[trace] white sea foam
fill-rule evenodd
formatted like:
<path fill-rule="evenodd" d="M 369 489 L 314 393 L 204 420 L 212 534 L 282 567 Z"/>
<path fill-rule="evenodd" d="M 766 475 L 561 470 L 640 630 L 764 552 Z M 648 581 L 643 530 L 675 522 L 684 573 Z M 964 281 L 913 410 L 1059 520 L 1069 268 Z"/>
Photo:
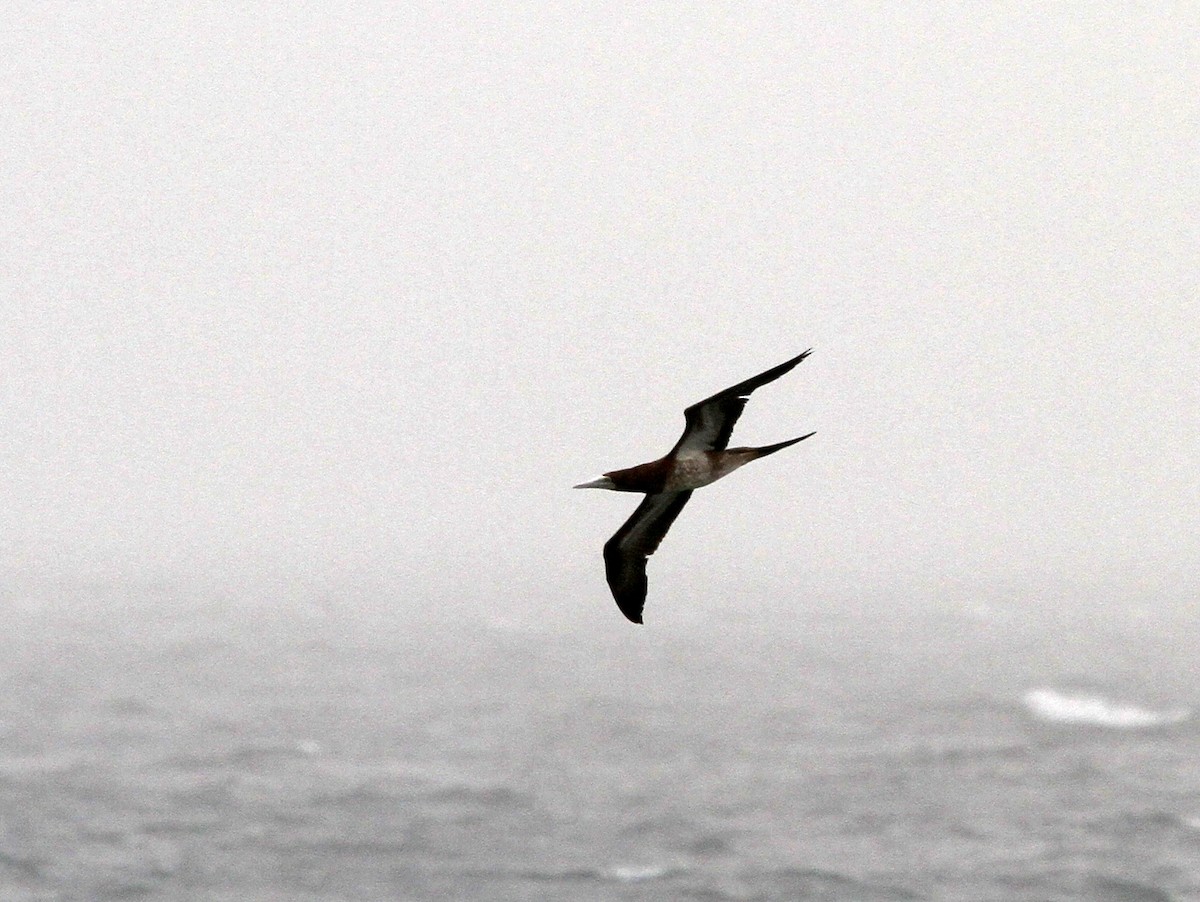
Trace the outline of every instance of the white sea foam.
<path fill-rule="evenodd" d="M 619 882 L 640 882 L 658 879 L 670 873 L 672 869 L 668 866 L 658 865 L 650 865 L 646 866 L 614 866 L 606 874 Z"/>
<path fill-rule="evenodd" d="M 1023 700 L 1026 707 L 1036 718 L 1055 723 L 1100 726 L 1117 729 L 1136 729 L 1171 725 L 1188 719 L 1191 712 L 1187 709 L 1155 710 L 1127 703 L 1118 702 L 1095 692 L 1065 692 L 1049 688 L 1038 688 L 1026 693 Z"/>
<path fill-rule="evenodd" d="M 297 750 L 303 755 L 307 757 L 312 757 L 321 754 L 322 750 L 320 743 L 315 740 L 309 739 L 303 739 L 298 742 L 296 746 Z"/>

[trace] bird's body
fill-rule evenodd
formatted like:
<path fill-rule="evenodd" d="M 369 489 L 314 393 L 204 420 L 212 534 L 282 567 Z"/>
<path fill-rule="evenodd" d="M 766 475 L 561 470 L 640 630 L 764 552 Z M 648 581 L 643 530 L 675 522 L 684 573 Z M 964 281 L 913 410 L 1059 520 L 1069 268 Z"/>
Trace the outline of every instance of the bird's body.
<path fill-rule="evenodd" d="M 769 446 L 754 448 L 726 448 L 731 432 L 752 391 L 776 379 L 792 369 L 811 352 L 807 350 L 799 356 L 687 408 L 685 430 L 673 450 L 663 458 L 626 469 L 609 472 L 575 488 L 596 488 L 646 494 L 644 501 L 604 547 L 607 579 L 619 608 L 632 622 L 641 623 L 647 586 L 646 559 L 654 552 L 694 490 L 708 485 L 749 462 L 804 440 L 814 433 Z"/>

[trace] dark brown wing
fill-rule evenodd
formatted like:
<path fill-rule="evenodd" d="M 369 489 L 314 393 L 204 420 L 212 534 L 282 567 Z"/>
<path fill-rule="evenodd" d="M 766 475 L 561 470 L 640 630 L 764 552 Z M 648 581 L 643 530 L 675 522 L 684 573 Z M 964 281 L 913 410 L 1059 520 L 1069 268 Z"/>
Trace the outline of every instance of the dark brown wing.
<path fill-rule="evenodd" d="M 603 547 L 607 581 L 619 608 L 630 621 L 640 624 L 647 591 L 646 563 L 648 556 L 654 553 L 672 524 L 693 493 L 689 490 L 675 493 L 648 494 L 632 515 Z"/>
<path fill-rule="evenodd" d="M 672 453 L 724 450 L 727 446 L 734 426 L 742 412 L 751 393 L 756 389 L 777 379 L 792 369 L 812 352 L 810 348 L 798 356 L 788 361 L 716 394 L 685 409 L 686 427 Z"/>

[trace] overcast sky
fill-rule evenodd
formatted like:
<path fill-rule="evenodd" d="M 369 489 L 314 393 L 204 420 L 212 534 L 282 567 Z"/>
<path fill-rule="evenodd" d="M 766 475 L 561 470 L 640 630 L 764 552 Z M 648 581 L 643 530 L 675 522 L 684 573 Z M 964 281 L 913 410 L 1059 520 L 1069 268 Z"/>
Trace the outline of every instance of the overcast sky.
<path fill-rule="evenodd" d="M 636 496 L 570 491 L 573 483 L 663 454 L 679 436 L 684 406 L 813 346 L 811 359 L 753 397 L 733 442 L 761 445 L 817 429 L 817 436 L 698 493 L 651 564 L 651 604 L 683 607 L 690 597 L 930 581 L 1127 580 L 1162 589 L 1195 583 L 1200 522 L 1200 8 L 1183 4 L 436 4 L 19 3 L 0 32 L 0 229 L 0 572 L 16 577 L 385 582 L 402 606 L 437 597 L 520 616 L 534 606 L 609 605 L 599 548 L 637 504 Z"/>

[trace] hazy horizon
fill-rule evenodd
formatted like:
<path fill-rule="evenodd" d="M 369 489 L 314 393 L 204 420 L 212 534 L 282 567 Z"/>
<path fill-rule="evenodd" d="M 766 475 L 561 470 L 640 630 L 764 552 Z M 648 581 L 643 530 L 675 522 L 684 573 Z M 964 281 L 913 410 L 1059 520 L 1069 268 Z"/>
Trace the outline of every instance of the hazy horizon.
<path fill-rule="evenodd" d="M 0 577 L 12 588 L 46 581 L 329 587 L 351 608 L 378 588 L 397 606 L 445 601 L 500 621 L 535 618 L 555 602 L 613 618 L 599 548 L 634 508 L 635 497 L 570 491 L 576 481 L 663 454 L 678 438 L 684 406 L 813 346 L 812 358 L 752 398 L 734 442 L 759 445 L 816 430 L 814 438 L 697 493 L 650 565 L 649 622 L 743 599 L 886 593 L 890 587 L 928 587 L 945 595 L 1064 583 L 1176 605 L 1194 583 L 1200 504 L 1200 340 L 1196 158 L 1200 140 L 1198 13 L 1081 9 L 781 5 L 688 7 L 364 4 L 345 10 L 100 5 L 15 8 L 0 76 L 8 151 L 1 173 L 8 236 L 0 253 L 0 367 L 7 401 L 0 409 Z"/>

